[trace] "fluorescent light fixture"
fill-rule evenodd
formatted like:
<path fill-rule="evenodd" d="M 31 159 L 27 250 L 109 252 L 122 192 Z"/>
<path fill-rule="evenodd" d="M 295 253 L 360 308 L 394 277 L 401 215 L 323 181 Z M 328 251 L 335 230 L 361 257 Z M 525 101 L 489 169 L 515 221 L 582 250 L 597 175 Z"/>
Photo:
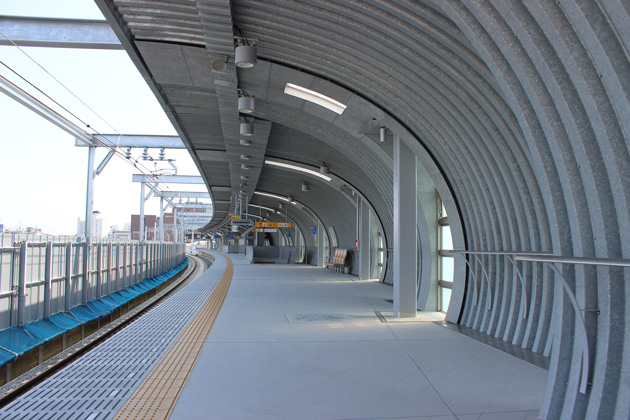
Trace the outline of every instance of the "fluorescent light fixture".
<path fill-rule="evenodd" d="M 249 206 L 262 209 L 269 211 L 275 212 L 275 209 L 259 205 L 251 204 L 251 203 L 247 205 Z"/>
<path fill-rule="evenodd" d="M 326 108 L 338 114 L 342 114 L 347 106 L 335 100 L 320 93 L 291 83 L 286 83 L 284 91 L 285 94 L 291 95 L 316 104 Z"/>
<path fill-rule="evenodd" d="M 330 182 L 332 178 L 326 175 L 322 174 L 317 171 L 302 167 L 281 162 L 274 161 L 270 160 L 265 160 L 264 163 L 268 165 L 276 166 L 293 170 L 309 174 L 323 179 Z"/>
<path fill-rule="evenodd" d="M 254 194 L 259 195 L 265 196 L 278 199 L 283 200 L 288 202 L 289 201 L 287 197 L 285 197 L 278 195 L 267 193 L 256 191 L 255 190 Z"/>

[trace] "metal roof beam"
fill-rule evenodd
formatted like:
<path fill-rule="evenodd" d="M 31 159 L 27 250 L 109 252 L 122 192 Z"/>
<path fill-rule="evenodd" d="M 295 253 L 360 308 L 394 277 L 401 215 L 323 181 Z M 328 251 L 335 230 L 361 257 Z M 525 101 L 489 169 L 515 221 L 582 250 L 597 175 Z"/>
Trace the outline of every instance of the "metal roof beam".
<path fill-rule="evenodd" d="M 188 191 L 190 192 L 180 191 L 167 191 L 163 192 L 163 197 L 176 198 L 211 198 L 209 193 L 207 192 L 194 192 Z"/>
<path fill-rule="evenodd" d="M 124 134 L 120 135 L 114 134 L 103 134 L 101 135 L 94 135 L 96 142 L 96 146 L 110 147 L 115 146 L 123 148 L 129 147 L 136 148 L 156 148 L 177 149 L 185 149 L 185 146 L 178 135 L 132 135 Z M 86 145 L 77 141 L 74 145 L 80 147 Z"/>
<path fill-rule="evenodd" d="M 205 185 L 202 176 L 184 175 L 159 175 L 155 176 L 151 175 L 133 174 L 132 178 L 132 182 L 139 182 L 152 183 L 157 182 L 164 183 L 187 184 L 200 184 Z"/>
<path fill-rule="evenodd" d="M 0 27 L 8 39 L 0 37 L 0 45 L 11 45 L 15 44 L 19 46 L 65 48 L 99 49 L 122 50 L 123 48 L 114 32 L 106 21 L 90 20 L 41 18 L 10 16 L 0 16 Z"/>

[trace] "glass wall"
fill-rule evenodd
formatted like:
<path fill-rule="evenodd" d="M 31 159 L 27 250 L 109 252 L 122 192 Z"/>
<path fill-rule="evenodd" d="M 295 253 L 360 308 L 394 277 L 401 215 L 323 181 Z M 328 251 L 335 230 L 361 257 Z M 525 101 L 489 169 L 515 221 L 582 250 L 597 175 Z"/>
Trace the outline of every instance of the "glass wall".
<path fill-rule="evenodd" d="M 445 207 L 439 199 L 438 210 L 438 271 L 439 311 L 447 312 L 450 301 L 453 282 L 454 270 L 454 257 L 446 255 L 441 251 L 453 250 L 453 244 L 451 232 Z"/>

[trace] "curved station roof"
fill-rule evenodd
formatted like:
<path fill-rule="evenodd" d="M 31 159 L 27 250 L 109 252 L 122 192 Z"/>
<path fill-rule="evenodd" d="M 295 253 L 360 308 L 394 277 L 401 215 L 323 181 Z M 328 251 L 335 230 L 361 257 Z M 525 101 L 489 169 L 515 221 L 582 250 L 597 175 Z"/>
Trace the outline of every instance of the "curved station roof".
<path fill-rule="evenodd" d="M 354 247 L 358 198 L 367 202 L 378 221 L 386 249 L 394 242 L 394 199 L 393 140 L 400 141 L 417 157 L 426 191 L 437 191 L 448 213 L 455 249 L 494 252 L 541 252 L 564 258 L 630 258 L 630 60 L 630 9 L 624 1 L 493 2 L 489 1 L 219 0 L 97 0 L 98 4 L 162 105 L 197 164 L 213 197 L 215 214 L 206 231 L 224 231 L 240 205 L 272 221 L 294 220 L 298 226 L 312 227 L 316 219 L 335 229 L 339 247 Z M 548 392 L 543 405 L 548 418 L 626 419 L 630 411 L 630 294 L 627 268 L 575 264 L 535 265 L 520 278 L 529 297 L 526 309 L 521 306 L 521 291 L 510 261 L 481 254 L 489 270 L 469 259 L 456 258 L 453 298 L 447 318 L 551 358 Z M 235 66 L 235 46 L 255 46 L 258 60 L 253 67 Z M 254 97 L 255 107 L 251 113 L 239 113 L 239 97 Z M 585 310 L 577 315 L 563 284 L 575 292 L 576 302 Z M 587 390 L 580 389 L 585 358 L 590 366 Z M 391 282 L 393 267 L 388 259 L 384 281 Z M 240 135 L 249 122 L 254 126 L 252 136 Z M 295 97 L 313 91 L 319 99 Z"/>

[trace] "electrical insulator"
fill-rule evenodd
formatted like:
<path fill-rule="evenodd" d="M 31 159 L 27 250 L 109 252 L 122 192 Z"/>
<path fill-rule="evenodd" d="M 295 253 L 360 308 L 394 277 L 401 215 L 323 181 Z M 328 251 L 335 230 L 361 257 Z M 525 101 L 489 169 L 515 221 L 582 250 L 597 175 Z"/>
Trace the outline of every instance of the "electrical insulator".
<path fill-rule="evenodd" d="M 143 160 L 147 160 L 149 157 L 148 153 L 148 149 L 149 148 L 145 147 L 142 154 L 142 158 Z"/>
<path fill-rule="evenodd" d="M 164 160 L 165 156 L 164 147 L 161 147 L 160 150 L 159 154 L 159 158 L 160 160 Z"/>
<path fill-rule="evenodd" d="M 127 159 L 131 159 L 131 147 L 127 147 L 125 157 Z"/>

